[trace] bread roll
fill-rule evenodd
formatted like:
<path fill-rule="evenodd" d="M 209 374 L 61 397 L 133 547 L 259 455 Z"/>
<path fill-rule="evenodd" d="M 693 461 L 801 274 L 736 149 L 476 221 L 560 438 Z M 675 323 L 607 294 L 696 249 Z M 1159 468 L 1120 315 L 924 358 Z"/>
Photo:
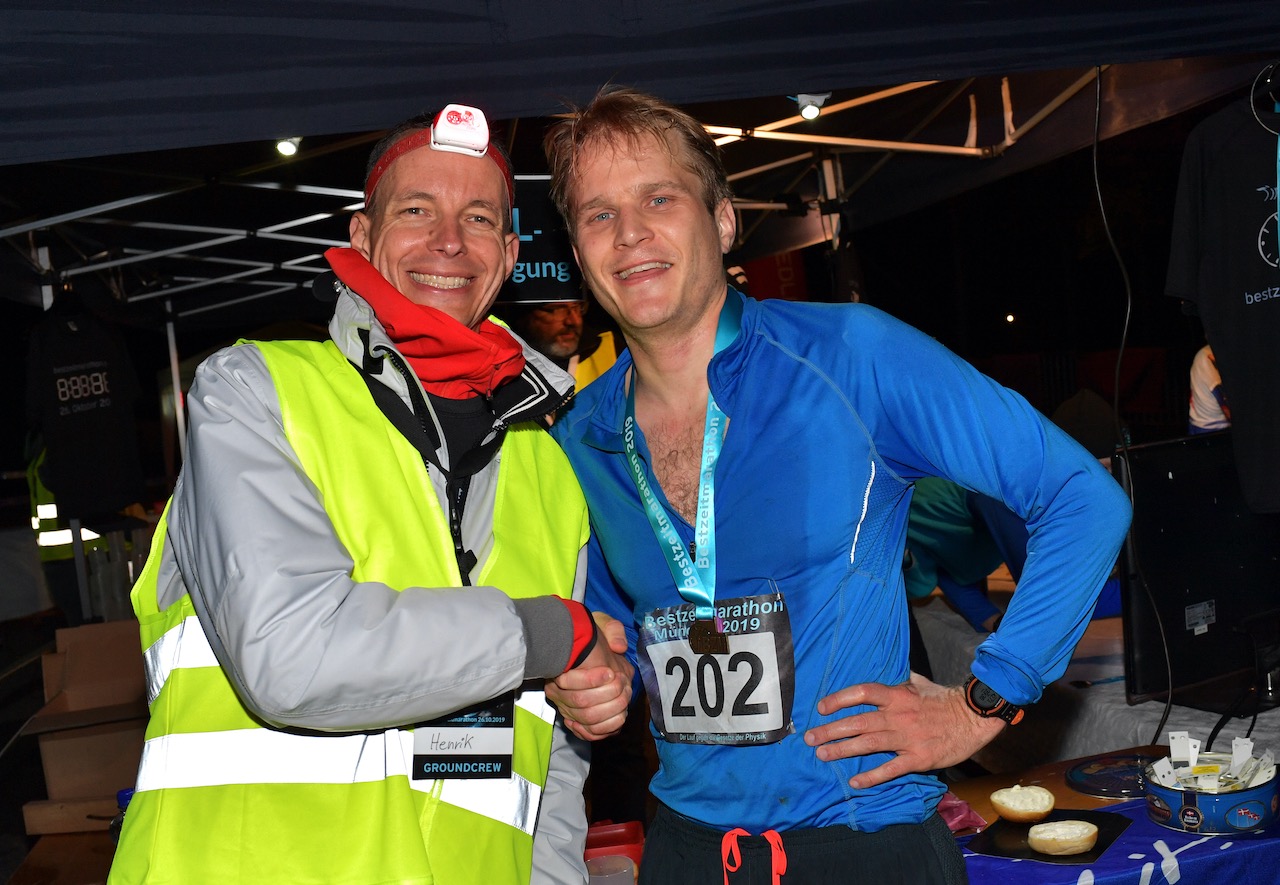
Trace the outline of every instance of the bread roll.
<path fill-rule="evenodd" d="M 1028 846 L 1034 851 L 1045 854 L 1059 856 L 1075 855 L 1090 851 L 1096 843 L 1098 832 L 1097 826 L 1090 822 L 1079 820 L 1062 820 L 1033 825 L 1028 832 Z"/>
<path fill-rule="evenodd" d="M 1024 786 L 1017 785 L 995 791 L 990 797 L 992 804 L 999 815 L 1008 821 L 1020 823 L 1033 823 L 1044 820 L 1054 808 L 1054 796 L 1048 789 L 1038 786 Z"/>

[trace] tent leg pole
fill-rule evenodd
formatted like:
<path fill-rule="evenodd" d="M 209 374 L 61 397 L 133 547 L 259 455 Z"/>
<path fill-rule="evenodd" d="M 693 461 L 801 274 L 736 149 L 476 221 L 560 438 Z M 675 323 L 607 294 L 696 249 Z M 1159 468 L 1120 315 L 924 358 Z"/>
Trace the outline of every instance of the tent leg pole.
<path fill-rule="evenodd" d="M 91 621 L 94 615 L 88 582 L 87 565 L 87 554 L 82 535 L 82 524 L 79 518 L 70 518 L 69 523 L 71 534 L 77 583 L 82 611 L 83 622 L 87 623 Z"/>
<path fill-rule="evenodd" d="M 185 397 L 182 387 L 171 302 L 166 300 L 166 331 L 169 354 L 171 381 L 174 399 L 176 431 L 179 448 L 180 463 L 184 464 L 186 459 L 185 420 Z"/>

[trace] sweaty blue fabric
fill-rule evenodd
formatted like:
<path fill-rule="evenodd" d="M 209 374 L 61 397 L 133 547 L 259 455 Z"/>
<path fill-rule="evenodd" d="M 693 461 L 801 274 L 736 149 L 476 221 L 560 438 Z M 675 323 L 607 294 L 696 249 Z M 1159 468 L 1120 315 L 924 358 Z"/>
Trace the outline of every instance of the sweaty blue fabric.
<path fill-rule="evenodd" d="M 867 791 L 852 791 L 847 778 L 884 762 L 884 755 L 821 763 L 802 739 L 803 731 L 822 722 L 816 701 L 840 688 L 863 682 L 900 683 L 908 679 L 908 625 L 901 565 L 912 480 L 941 475 L 998 500 L 1027 519 L 1031 534 L 1025 571 L 1001 627 L 978 650 L 973 672 L 1012 702 L 1031 703 L 1064 669 L 1118 550 L 1130 513 L 1123 492 L 1095 459 L 1016 394 L 996 384 L 925 335 L 868 306 L 753 301 L 730 289 L 729 297 L 743 299 L 742 334 L 708 366 L 709 387 L 730 421 L 715 476 L 715 527 L 718 549 L 718 600 L 780 591 L 787 600 L 796 650 L 794 733 L 769 746 L 732 747 L 658 742 L 661 766 L 650 788 L 671 809 L 710 826 L 759 831 L 842 824 L 871 832 L 895 823 L 920 823 L 935 807 L 944 787 L 929 775 L 912 775 Z M 635 619 L 656 608 L 682 603 L 626 467 L 623 451 L 624 380 L 633 363 L 625 351 L 612 369 L 586 389 L 552 428 L 575 468 L 588 500 L 592 523 L 587 603 L 627 622 L 634 658 Z M 685 543 L 693 530 L 657 491 Z M 657 488 L 643 434 L 637 442 L 649 481 Z"/>

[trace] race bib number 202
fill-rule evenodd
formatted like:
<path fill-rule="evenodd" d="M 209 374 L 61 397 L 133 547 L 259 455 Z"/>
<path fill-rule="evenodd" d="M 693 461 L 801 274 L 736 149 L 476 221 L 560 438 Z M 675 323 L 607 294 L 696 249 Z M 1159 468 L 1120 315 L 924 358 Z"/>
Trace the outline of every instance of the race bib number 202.
<path fill-rule="evenodd" d="M 792 731 L 792 707 L 794 696 L 794 653 L 788 613 L 781 593 L 718 601 L 715 606 L 728 641 L 728 653 L 696 653 L 689 644 L 689 629 L 694 621 L 694 605 L 688 604 L 658 609 L 647 614 L 640 626 L 639 665 L 649 698 L 653 720 L 667 741 L 731 745 L 755 745 L 776 742 Z"/>

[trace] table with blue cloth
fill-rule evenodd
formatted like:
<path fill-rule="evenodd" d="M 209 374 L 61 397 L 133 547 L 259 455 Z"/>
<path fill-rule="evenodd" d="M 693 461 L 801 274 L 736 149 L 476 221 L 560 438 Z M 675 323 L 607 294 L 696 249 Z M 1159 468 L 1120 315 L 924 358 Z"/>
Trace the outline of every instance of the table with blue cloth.
<path fill-rule="evenodd" d="M 1156 885 L 1183 883 L 1187 885 L 1280 885 L 1280 824 L 1274 824 L 1265 830 L 1209 837 L 1171 829 L 1150 821 L 1143 798 L 1106 806 L 1104 811 L 1125 816 L 1131 823 L 1093 864 L 1062 864 L 975 854 L 966 847 L 974 836 L 961 837 L 971 885 L 1007 883 L 1050 885 Z"/>
<path fill-rule="evenodd" d="M 1264 829 L 1217 836 L 1198 835 L 1155 824 L 1148 816 L 1138 783 L 1122 771 L 1134 759 L 1167 756 L 1167 745 L 1136 745 L 1107 753 L 1037 765 L 1017 773 L 991 774 L 954 780 L 947 785 L 952 795 L 968 806 L 966 818 L 979 818 L 987 823 L 982 828 L 956 831 L 972 885 L 1012 883 L 1039 885 L 1226 885 L 1280 885 L 1280 821 Z M 1079 857 L 1085 863 L 1033 860 L 1023 840 L 1012 840 L 1019 850 L 1000 851 L 1009 845 L 995 835 L 1002 824 L 989 796 L 996 790 L 1015 785 L 1044 787 L 1055 796 L 1054 816 L 1087 818 L 1099 811 L 1121 816 L 1128 823 L 1116 837 L 1117 827 L 1100 823 L 1099 846 L 1108 830 L 1115 839 L 1107 848 Z M 968 847 L 973 844 L 989 853 L 976 853 Z M 1100 779 L 1090 780 L 1091 772 L 1102 771 Z M 992 854 L 1022 854 L 1022 859 Z"/>

